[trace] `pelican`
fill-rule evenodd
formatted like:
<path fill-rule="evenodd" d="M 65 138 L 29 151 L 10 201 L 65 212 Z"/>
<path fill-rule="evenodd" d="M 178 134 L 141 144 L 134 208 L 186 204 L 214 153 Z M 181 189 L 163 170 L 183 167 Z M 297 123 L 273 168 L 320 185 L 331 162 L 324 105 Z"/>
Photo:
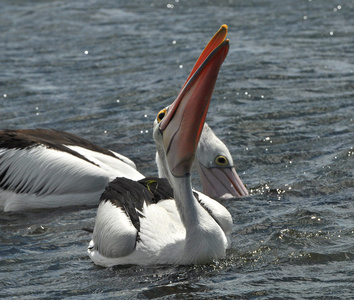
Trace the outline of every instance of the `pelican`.
<path fill-rule="evenodd" d="M 88 247 L 88 254 L 95 264 L 107 267 L 115 265 L 134 264 L 144 265 L 155 264 L 205 264 L 225 256 L 228 245 L 228 233 L 214 216 L 212 211 L 206 209 L 193 192 L 192 188 L 190 172 L 195 159 L 195 154 L 202 131 L 211 97 L 219 70 L 228 52 L 229 46 L 229 41 L 224 39 L 213 45 L 211 51 L 202 60 L 171 106 L 160 111 L 154 122 L 153 135 L 163 171 L 173 190 L 173 199 L 166 193 L 157 194 L 148 182 L 144 184 L 124 178 L 116 178 L 108 187 L 102 195 L 97 212 L 93 235 Z M 216 201 L 209 199 L 222 210 L 232 225 L 232 218 L 228 211 Z M 155 186 L 160 185 L 157 180 Z"/>
<path fill-rule="evenodd" d="M 22 130 L 6 130 L 0 131 L 0 209 L 11 211 L 85 205 L 97 205 L 101 195 L 108 183 L 117 177 L 125 177 L 135 181 L 143 179 L 144 175 L 137 171 L 134 162 L 122 155 L 94 144 L 73 134 L 61 131 L 42 129 L 24 129 Z M 237 197 L 247 195 L 247 191 L 238 176 L 233 166 L 232 158 L 226 146 L 215 135 L 209 127 L 205 124 L 197 150 L 196 166 L 202 182 L 204 193 L 214 198 Z M 201 55 L 184 85 L 186 84 L 192 75 L 211 51 L 213 45 L 218 44 L 226 35 L 227 28 L 224 24 L 212 39 Z M 211 167 L 211 160 L 218 164 L 220 155 L 225 157 L 230 164 Z M 160 177 L 165 177 L 158 154 L 157 154 L 157 164 Z M 217 178 L 226 172 L 229 172 L 228 176 Z M 203 199 L 204 195 L 199 192 L 199 196 Z M 207 196 L 204 201 L 209 201 Z"/>

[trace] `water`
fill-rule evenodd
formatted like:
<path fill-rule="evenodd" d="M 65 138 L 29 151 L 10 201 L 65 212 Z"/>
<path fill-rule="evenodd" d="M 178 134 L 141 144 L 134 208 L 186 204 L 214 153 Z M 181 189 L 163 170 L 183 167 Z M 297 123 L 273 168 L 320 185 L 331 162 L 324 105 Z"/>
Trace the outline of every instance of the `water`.
<path fill-rule="evenodd" d="M 233 155 L 239 173 L 253 195 L 246 198 L 222 202 L 233 215 L 232 247 L 226 258 L 206 266 L 130 266 L 105 269 L 95 266 L 85 253 L 90 237 L 81 227 L 92 227 L 96 208 L 57 209 L 43 212 L 0 213 L 0 297 L 28 299 L 43 298 L 58 299 L 159 298 L 262 299 L 297 299 L 301 298 L 342 299 L 354 298 L 353 281 L 354 260 L 353 157 L 354 36 L 353 3 L 349 1 L 217 1 L 105 1 L 4 1 L 0 4 L 0 128 L 52 128 L 69 131 L 130 157 L 145 175 L 155 175 L 154 146 L 151 135 L 152 122 L 159 110 L 172 102 L 204 46 L 222 23 L 229 25 L 230 52 L 221 70 L 213 96 L 207 120 L 218 136 L 225 141 Z M 201 187 L 195 178 L 196 187 Z"/>

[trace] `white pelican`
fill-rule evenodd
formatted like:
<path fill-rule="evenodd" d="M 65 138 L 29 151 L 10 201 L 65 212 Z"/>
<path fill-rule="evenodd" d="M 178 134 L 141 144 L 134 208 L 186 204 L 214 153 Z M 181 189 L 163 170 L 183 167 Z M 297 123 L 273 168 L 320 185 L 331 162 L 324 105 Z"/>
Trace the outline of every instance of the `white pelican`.
<path fill-rule="evenodd" d="M 191 184 L 190 171 L 195 158 L 195 154 L 206 116 L 211 96 L 219 70 L 228 52 L 229 42 L 223 39 L 219 44 L 214 45 L 210 54 L 201 62 L 170 107 L 159 112 L 154 123 L 153 135 L 163 170 L 173 189 L 174 199 L 167 197 L 164 193 L 156 195 L 153 188 L 147 182 L 144 186 L 139 182 L 123 178 L 118 178 L 111 182 L 101 198 L 97 213 L 92 239 L 88 248 L 88 254 L 95 263 L 106 267 L 125 264 L 204 264 L 225 256 L 228 245 L 227 232 L 210 211 L 201 204 L 193 193 Z M 214 201 L 214 205 L 220 207 L 224 214 L 232 225 L 232 218 L 228 211 L 218 202 Z"/>
<path fill-rule="evenodd" d="M 144 175 L 137 171 L 134 163 L 130 159 L 110 150 L 95 145 L 84 139 L 72 134 L 60 131 L 41 129 L 27 129 L 23 130 L 8 130 L 0 131 L 0 209 L 11 211 L 68 206 L 89 205 L 97 205 L 101 194 L 110 181 L 117 177 L 124 177 L 134 180 L 144 179 Z M 223 156 L 231 163 L 232 158 L 227 148 L 205 124 L 198 148 L 196 164 L 201 180 L 205 194 L 217 198 L 235 197 L 247 195 L 247 191 L 233 167 L 232 163 L 228 166 L 221 164 L 218 172 L 211 166 L 210 161 L 218 162 L 218 157 Z M 227 28 L 224 24 L 212 39 L 199 58 L 188 79 L 201 63 L 226 36 Z M 160 166 L 161 164 L 157 154 L 157 164 L 159 168 L 159 175 L 165 177 Z M 225 172 L 229 172 L 228 177 L 217 178 Z M 200 193 L 199 197 L 205 196 Z"/>

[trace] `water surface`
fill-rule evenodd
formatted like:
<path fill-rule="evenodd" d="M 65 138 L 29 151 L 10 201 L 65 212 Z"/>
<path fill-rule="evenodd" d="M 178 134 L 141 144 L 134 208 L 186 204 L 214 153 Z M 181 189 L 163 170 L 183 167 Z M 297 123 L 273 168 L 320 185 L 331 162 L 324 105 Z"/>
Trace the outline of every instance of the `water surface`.
<path fill-rule="evenodd" d="M 131 1 L 5 1 L 0 4 L 0 128 L 52 128 L 72 132 L 133 159 L 143 174 L 156 175 L 152 123 L 158 111 L 173 101 L 202 49 L 223 22 L 229 26 L 230 52 L 221 69 L 206 121 L 229 147 L 240 175 L 251 191 L 251 197 L 222 202 L 233 215 L 232 246 L 226 258 L 205 266 L 134 266 L 106 268 L 96 267 L 85 253 L 91 236 L 81 228 L 93 226 L 96 208 L 55 209 L 43 212 L 0 213 L 0 298 L 35 299 L 183 298 L 261 299 L 288 298 L 348 299 L 353 297 L 354 242 L 353 175 L 354 22 L 352 17 L 353 3 L 326 1 Z M 195 187 L 200 188 L 198 180 L 194 179 Z"/>

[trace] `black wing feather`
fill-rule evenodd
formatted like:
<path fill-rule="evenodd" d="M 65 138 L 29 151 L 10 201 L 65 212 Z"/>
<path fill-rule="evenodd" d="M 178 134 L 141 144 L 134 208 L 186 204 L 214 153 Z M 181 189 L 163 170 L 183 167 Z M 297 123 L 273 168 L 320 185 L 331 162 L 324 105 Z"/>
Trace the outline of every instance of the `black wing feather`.
<path fill-rule="evenodd" d="M 13 149 L 28 149 L 39 145 L 43 145 L 49 148 L 69 153 L 80 158 L 92 163 L 83 156 L 67 147 L 64 145 L 79 146 L 83 148 L 108 155 L 118 159 L 111 151 L 102 147 L 96 145 L 76 135 L 63 131 L 44 129 L 22 129 L 18 130 L 6 129 L 1 131 L 0 132 L 0 148 Z"/>
<path fill-rule="evenodd" d="M 164 199 L 169 199 L 173 198 L 173 190 L 166 179 L 154 177 L 148 177 L 138 181 L 134 181 L 126 178 L 119 177 L 110 182 L 101 196 L 100 201 L 109 201 L 114 205 L 123 209 L 131 220 L 135 228 L 140 232 L 140 224 L 139 217 L 143 217 L 140 212 L 143 210 L 144 203 L 150 205 Z"/>

